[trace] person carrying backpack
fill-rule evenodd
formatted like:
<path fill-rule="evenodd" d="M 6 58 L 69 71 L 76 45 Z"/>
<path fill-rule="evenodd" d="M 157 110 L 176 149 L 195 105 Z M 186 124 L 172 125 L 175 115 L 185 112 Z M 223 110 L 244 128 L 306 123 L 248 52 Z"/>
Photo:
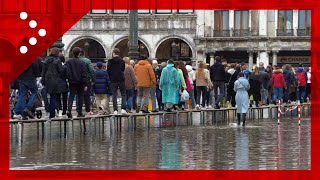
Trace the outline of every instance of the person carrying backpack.
<path fill-rule="evenodd" d="M 307 73 L 303 67 L 302 63 L 301 65 L 300 63 L 298 70 L 297 68 L 296 72 L 298 79 L 298 88 L 299 92 L 298 97 L 301 103 L 305 102 L 306 97 L 306 93 L 307 77 Z"/>

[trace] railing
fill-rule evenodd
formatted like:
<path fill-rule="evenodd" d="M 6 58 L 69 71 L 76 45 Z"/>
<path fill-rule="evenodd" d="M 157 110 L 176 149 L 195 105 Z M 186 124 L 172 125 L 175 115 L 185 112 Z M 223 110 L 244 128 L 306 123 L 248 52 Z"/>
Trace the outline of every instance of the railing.
<path fill-rule="evenodd" d="M 277 29 L 277 36 L 293 36 L 294 34 L 294 29 Z"/>
<path fill-rule="evenodd" d="M 216 37 L 230 37 L 230 34 L 231 36 L 230 30 L 214 30 L 213 32 L 213 36 Z"/>
<path fill-rule="evenodd" d="M 311 32 L 311 29 L 309 28 L 307 29 L 297 29 L 297 36 L 310 36 Z"/>
<path fill-rule="evenodd" d="M 233 35 L 235 37 L 247 36 L 251 36 L 251 32 L 250 29 L 235 29 Z"/>

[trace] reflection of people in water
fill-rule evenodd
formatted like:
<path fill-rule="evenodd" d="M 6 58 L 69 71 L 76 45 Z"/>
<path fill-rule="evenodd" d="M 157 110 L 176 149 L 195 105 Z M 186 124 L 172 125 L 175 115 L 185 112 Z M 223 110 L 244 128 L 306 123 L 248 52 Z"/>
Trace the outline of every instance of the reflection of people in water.
<path fill-rule="evenodd" d="M 181 169 L 180 164 L 180 158 L 179 153 L 180 155 L 179 149 L 180 143 L 176 140 L 178 139 L 163 139 L 165 138 L 161 139 L 161 147 L 160 160 L 159 169 Z"/>
<path fill-rule="evenodd" d="M 248 136 L 245 129 L 237 129 L 236 138 L 235 158 L 235 169 L 248 169 L 249 165 L 249 141 Z"/>

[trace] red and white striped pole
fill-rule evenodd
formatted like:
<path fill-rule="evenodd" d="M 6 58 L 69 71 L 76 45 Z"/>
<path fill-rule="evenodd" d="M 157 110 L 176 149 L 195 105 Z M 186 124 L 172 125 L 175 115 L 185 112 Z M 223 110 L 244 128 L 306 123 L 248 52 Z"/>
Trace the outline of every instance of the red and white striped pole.
<path fill-rule="evenodd" d="M 280 117 L 281 113 L 280 104 L 280 99 L 278 102 L 278 126 L 280 123 Z"/>
<path fill-rule="evenodd" d="M 299 125 L 300 127 L 301 114 L 301 105 L 299 101 L 298 108 L 298 117 Z"/>

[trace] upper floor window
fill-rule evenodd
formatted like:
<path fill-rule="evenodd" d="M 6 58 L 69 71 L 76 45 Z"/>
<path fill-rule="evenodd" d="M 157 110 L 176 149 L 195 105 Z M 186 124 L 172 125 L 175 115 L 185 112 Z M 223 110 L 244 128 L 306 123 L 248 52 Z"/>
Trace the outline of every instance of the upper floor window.
<path fill-rule="evenodd" d="M 249 35 L 249 11 L 247 10 L 240 11 L 238 10 L 234 12 L 234 17 L 235 15 L 234 22 L 234 36 L 244 36 Z"/>
<path fill-rule="evenodd" d="M 299 25 L 298 30 L 297 32 L 298 36 L 310 36 L 311 22 L 311 10 L 299 10 L 299 21 L 298 19 Z"/>
<path fill-rule="evenodd" d="M 214 36 L 230 36 L 229 29 L 229 11 L 227 10 L 223 10 L 221 11 L 214 11 Z"/>
<path fill-rule="evenodd" d="M 277 35 L 280 36 L 292 36 L 293 34 L 293 11 L 291 10 L 279 10 L 278 13 L 278 24 Z"/>

